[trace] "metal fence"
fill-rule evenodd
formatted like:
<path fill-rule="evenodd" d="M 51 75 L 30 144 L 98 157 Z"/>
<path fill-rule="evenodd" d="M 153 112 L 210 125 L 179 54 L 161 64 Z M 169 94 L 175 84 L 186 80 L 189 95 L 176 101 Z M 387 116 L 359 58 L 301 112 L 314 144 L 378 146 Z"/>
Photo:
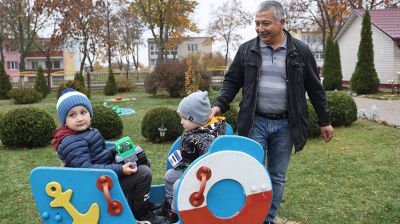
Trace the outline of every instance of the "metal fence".
<path fill-rule="evenodd" d="M 84 78 L 85 86 L 91 89 L 101 89 L 105 86 L 108 79 L 108 73 L 102 73 L 96 72 L 94 73 L 88 73 L 84 74 Z M 113 73 L 117 83 L 120 82 L 125 82 L 127 80 L 137 87 L 144 88 L 144 81 L 149 72 L 141 73 L 132 72 L 127 74 L 125 73 Z M 22 88 L 20 87 L 29 88 L 33 88 L 35 84 L 36 78 L 36 74 L 22 74 L 19 76 L 15 76 L 10 78 L 11 83 L 14 88 Z M 59 73 L 57 74 L 51 74 L 50 76 L 49 85 L 52 90 L 56 90 L 60 85 L 65 83 L 74 79 L 74 74 L 67 74 Z M 211 78 L 211 85 L 218 85 L 222 84 L 223 74 L 210 74 Z M 46 73 L 45 75 L 45 79 L 48 80 Z"/>

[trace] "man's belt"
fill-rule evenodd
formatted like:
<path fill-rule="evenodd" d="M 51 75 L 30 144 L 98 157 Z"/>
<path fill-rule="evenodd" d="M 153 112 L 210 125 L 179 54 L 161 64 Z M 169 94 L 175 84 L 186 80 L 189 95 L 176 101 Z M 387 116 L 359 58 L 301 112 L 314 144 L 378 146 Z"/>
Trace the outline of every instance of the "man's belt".
<path fill-rule="evenodd" d="M 260 116 L 262 116 L 268 119 L 273 120 L 287 119 L 288 117 L 288 113 L 286 112 L 287 113 L 275 114 L 268 114 L 260 112 L 257 111 L 256 114 Z"/>

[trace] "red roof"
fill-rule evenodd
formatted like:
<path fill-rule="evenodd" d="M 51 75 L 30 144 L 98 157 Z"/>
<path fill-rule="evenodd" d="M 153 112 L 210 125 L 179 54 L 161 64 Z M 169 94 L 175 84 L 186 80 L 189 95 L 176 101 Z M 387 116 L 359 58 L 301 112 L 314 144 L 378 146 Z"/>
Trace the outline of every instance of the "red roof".
<path fill-rule="evenodd" d="M 26 57 L 46 57 L 46 53 L 41 51 L 31 51 L 26 53 Z M 63 57 L 63 51 L 51 51 L 50 53 L 50 57 Z"/>
<path fill-rule="evenodd" d="M 400 8 L 389 8 L 385 9 L 370 10 L 372 24 L 374 25 L 383 32 L 387 35 L 394 40 L 399 40 L 400 38 Z M 357 9 L 355 10 L 354 10 L 358 15 L 363 16 L 364 14 L 364 10 L 362 9 Z"/>

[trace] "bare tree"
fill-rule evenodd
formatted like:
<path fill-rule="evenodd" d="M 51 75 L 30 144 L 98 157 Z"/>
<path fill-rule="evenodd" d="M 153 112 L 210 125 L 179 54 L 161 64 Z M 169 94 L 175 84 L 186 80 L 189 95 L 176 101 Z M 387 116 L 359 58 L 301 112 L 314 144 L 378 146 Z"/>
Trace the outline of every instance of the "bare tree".
<path fill-rule="evenodd" d="M 226 47 L 225 58 L 225 65 L 227 65 L 228 58 L 229 54 L 229 48 L 232 43 L 240 40 L 242 36 L 237 33 L 240 29 L 250 25 L 253 18 L 250 13 L 246 12 L 242 7 L 241 2 L 237 0 L 229 1 L 231 0 L 226 0 L 223 4 L 212 11 L 212 19 L 209 25 L 208 30 L 209 34 L 216 40 L 224 41 Z"/>

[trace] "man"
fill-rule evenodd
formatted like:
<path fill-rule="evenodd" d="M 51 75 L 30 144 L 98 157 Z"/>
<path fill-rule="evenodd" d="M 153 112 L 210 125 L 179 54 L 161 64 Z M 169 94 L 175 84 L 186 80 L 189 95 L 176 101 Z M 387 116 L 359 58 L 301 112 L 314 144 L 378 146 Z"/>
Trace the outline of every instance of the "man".
<path fill-rule="evenodd" d="M 237 118 L 238 130 L 239 135 L 250 137 L 261 144 L 267 155 L 267 165 L 272 181 L 273 196 L 271 208 L 264 223 L 273 223 L 284 192 L 285 177 L 293 146 L 296 152 L 302 150 L 307 140 L 308 116 L 306 97 L 307 93 L 317 113 L 322 137 L 328 142 L 332 139 L 333 129 L 330 123 L 330 113 L 327 106 L 326 95 L 318 76 L 316 62 L 308 46 L 304 43 L 294 38 L 284 29 L 285 21 L 284 17 L 285 13 L 281 4 L 275 1 L 265 1 L 258 6 L 255 19 L 257 37 L 241 45 L 224 79 L 223 86 L 212 110 L 212 115 L 226 112 L 229 108 L 229 104 L 242 87 L 242 99 L 240 103 L 240 110 Z"/>

